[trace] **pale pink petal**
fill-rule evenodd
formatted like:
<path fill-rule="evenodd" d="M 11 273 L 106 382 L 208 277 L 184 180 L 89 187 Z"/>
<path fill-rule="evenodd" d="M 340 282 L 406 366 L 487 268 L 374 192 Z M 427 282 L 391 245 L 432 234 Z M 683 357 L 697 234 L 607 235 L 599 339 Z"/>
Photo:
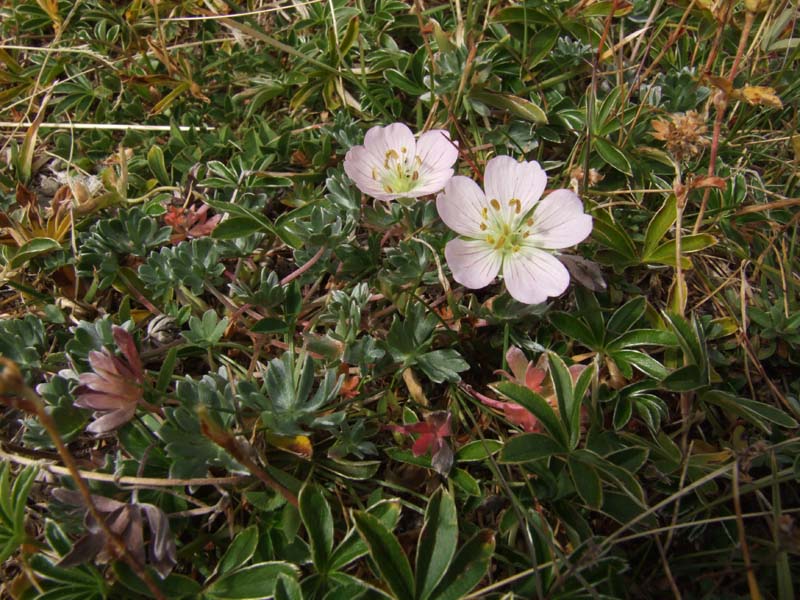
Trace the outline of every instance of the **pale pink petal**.
<path fill-rule="evenodd" d="M 567 289 L 569 282 L 569 273 L 560 261 L 550 254 L 532 247 L 524 246 L 518 252 L 506 257 L 503 266 L 503 274 L 507 288 L 511 296 L 520 302 L 528 304 L 538 304 L 544 302 L 548 297 L 560 295 Z"/>
<path fill-rule="evenodd" d="M 87 432 L 95 434 L 101 434 L 108 433 L 118 428 L 134 418 L 136 407 L 134 404 L 133 406 L 120 409 L 110 412 L 95 420 L 86 428 Z"/>
<path fill-rule="evenodd" d="M 436 205 L 439 216 L 448 227 L 458 233 L 470 237 L 477 237 L 482 235 L 480 224 L 482 220 L 482 209 L 489 207 L 484 193 L 474 181 L 466 177 L 460 176 L 454 176 L 446 185 L 443 193 L 439 194 L 436 201 Z"/>
<path fill-rule="evenodd" d="M 456 145 L 450 140 L 449 133 L 444 130 L 431 130 L 421 135 L 416 144 L 416 156 L 419 156 L 422 162 L 422 169 L 420 175 L 428 175 L 436 171 L 449 171 L 452 175 L 452 168 L 458 157 L 458 150 Z"/>
<path fill-rule="evenodd" d="M 518 383 L 524 384 L 526 371 L 529 365 L 529 362 L 522 350 L 515 346 L 510 346 L 506 353 L 506 361 L 514 376 Z"/>
<path fill-rule="evenodd" d="M 394 123 L 384 127 L 377 126 L 370 129 L 365 136 L 364 147 L 382 164 L 386 157 L 386 153 L 390 150 L 395 150 L 399 155 L 404 147 L 407 153 L 414 155 L 416 144 L 413 134 L 407 126 L 401 123 Z"/>
<path fill-rule="evenodd" d="M 530 230 L 532 243 L 539 247 L 553 249 L 560 249 L 575 245 L 582 241 L 592 232 L 592 217 L 584 213 L 582 202 L 576 194 L 566 189 L 560 189 L 551 193 L 537 205 L 533 215 L 534 224 Z"/>
<path fill-rule="evenodd" d="M 441 191 L 451 179 L 453 175 L 453 169 L 447 169 L 436 171 L 428 175 L 420 175 L 419 184 L 411 191 L 404 194 L 407 197 L 419 197 L 434 194 Z"/>
<path fill-rule="evenodd" d="M 132 403 L 125 398 L 117 394 L 85 392 L 78 395 L 75 400 L 74 405 L 80 408 L 92 409 L 98 411 L 115 410 Z"/>
<path fill-rule="evenodd" d="M 445 250 L 445 256 L 454 278 L 457 282 L 471 289 L 479 289 L 488 285 L 496 278 L 501 266 L 502 256 L 484 241 L 478 240 L 470 240 L 454 239 L 447 243 Z"/>
<path fill-rule="evenodd" d="M 121 327 L 116 325 L 112 327 L 112 334 L 116 343 L 122 354 L 126 359 L 134 376 L 140 381 L 143 374 L 143 369 L 133 337 L 128 331 Z"/>
<path fill-rule="evenodd" d="M 386 193 L 379 178 L 379 174 L 382 167 L 382 162 L 378 163 L 367 149 L 363 146 L 355 146 L 348 151 L 345 157 L 344 164 L 344 169 L 349 178 L 353 181 L 361 192 L 381 200 L 389 200 L 398 196 Z"/>
<path fill-rule="evenodd" d="M 484 180 L 484 188 L 488 200 L 496 199 L 500 204 L 503 216 L 505 222 L 510 223 L 520 220 L 538 201 L 544 191 L 548 177 L 536 161 L 520 162 L 509 156 L 497 156 L 488 161 L 485 171 Z M 518 204 L 513 200 L 520 200 Z"/>

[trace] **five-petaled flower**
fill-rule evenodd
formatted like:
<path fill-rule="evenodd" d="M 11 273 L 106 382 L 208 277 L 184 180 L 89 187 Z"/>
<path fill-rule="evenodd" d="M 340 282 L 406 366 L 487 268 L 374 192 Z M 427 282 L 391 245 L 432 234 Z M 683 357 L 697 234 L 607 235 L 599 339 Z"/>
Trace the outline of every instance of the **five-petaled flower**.
<path fill-rule="evenodd" d="M 344 170 L 362 192 L 377 199 L 386 201 L 402 198 L 415 198 L 436 193 L 442 190 L 453 175 L 453 165 L 458 157 L 457 145 L 450 140 L 448 132 L 443 130 L 433 130 L 423 133 L 417 141 L 408 127 L 400 122 L 383 127 L 375 126 L 366 133 L 364 144 L 352 147 L 347 153 L 344 162 Z"/>
<path fill-rule="evenodd" d="M 105 348 L 101 351 L 93 351 L 89 353 L 88 359 L 93 372 L 79 374 L 81 386 L 75 402 L 76 406 L 95 410 L 95 420 L 87 428 L 88 433 L 107 434 L 133 419 L 138 405 L 143 399 L 144 371 L 132 335 L 121 327 L 114 325 L 112 329 L 112 334 L 123 358 L 115 356 Z"/>
<path fill-rule="evenodd" d="M 518 162 L 509 156 L 498 156 L 487 162 L 484 180 L 485 192 L 471 179 L 461 176 L 452 177 L 436 201 L 438 213 L 446 225 L 462 236 L 449 242 L 444 250 L 455 281 L 471 289 L 485 288 L 501 271 L 510 295 L 518 301 L 529 304 L 538 304 L 565 291 L 569 282 L 569 274 L 566 268 L 550 251 L 573 246 L 587 237 L 592 230 L 592 218 L 584 213 L 581 201 L 574 192 L 564 189 L 556 190 L 540 201 L 548 177 L 537 162 Z"/>

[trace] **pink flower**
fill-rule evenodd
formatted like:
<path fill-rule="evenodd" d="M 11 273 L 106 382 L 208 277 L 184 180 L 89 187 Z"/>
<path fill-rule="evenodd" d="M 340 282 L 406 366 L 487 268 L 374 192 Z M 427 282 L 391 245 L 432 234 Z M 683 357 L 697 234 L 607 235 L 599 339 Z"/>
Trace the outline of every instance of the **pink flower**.
<path fill-rule="evenodd" d="M 75 403 L 76 406 L 95 410 L 95 421 L 87 427 L 87 431 L 97 434 L 107 434 L 133 419 L 138 405 L 143 399 L 144 371 L 133 338 L 130 333 L 115 324 L 112 328 L 112 335 L 122 355 L 121 359 L 105 349 L 89 353 L 88 359 L 93 372 L 79 374 L 79 380 L 82 385 Z"/>
<path fill-rule="evenodd" d="M 451 436 L 451 413 L 447 411 L 436 411 L 426 415 L 424 421 L 406 425 L 391 425 L 386 428 L 393 431 L 406 434 L 420 434 L 412 446 L 412 452 L 415 457 L 422 456 L 430 451 L 432 467 L 443 476 L 450 470 L 453 460 L 453 453 L 445 438 Z"/>
<path fill-rule="evenodd" d="M 545 360 L 540 360 L 541 366 L 534 366 L 533 361 L 528 361 L 523 352 L 512 345 L 506 353 L 506 361 L 511 369 L 513 375 L 501 370 L 497 372 L 517 384 L 524 386 L 544 397 L 554 411 L 558 412 L 558 402 L 551 382 L 544 383 L 548 373 Z M 542 427 L 537 418 L 521 405 L 513 402 L 495 400 L 477 392 L 471 392 L 486 406 L 502 411 L 507 420 L 527 432 L 540 432 Z M 568 368 L 574 383 L 586 367 L 576 363 Z"/>
<path fill-rule="evenodd" d="M 387 201 L 400 198 L 416 198 L 441 191 L 453 175 L 453 165 L 458 157 L 457 147 L 450 139 L 447 130 L 433 130 L 423 133 L 417 141 L 408 127 L 400 122 L 385 127 L 375 126 L 367 132 L 363 145 L 355 146 L 347 152 L 344 162 L 344 170 L 362 192 L 377 199 Z"/>
<path fill-rule="evenodd" d="M 582 203 L 576 194 L 566 189 L 556 190 L 540 201 L 548 177 L 537 162 L 518 162 L 507 155 L 492 158 L 487 164 L 484 178 L 485 192 L 471 179 L 461 176 L 453 177 L 436 199 L 437 209 L 444 223 L 462 237 L 449 241 L 445 249 L 445 256 L 456 281 L 472 290 L 488 286 L 501 272 L 511 296 L 520 302 L 531 304 L 543 303 L 547 297 L 561 295 L 569 284 L 569 272 L 550 251 L 575 245 L 587 237 L 592 229 L 592 218 L 583 212 Z"/>
<path fill-rule="evenodd" d="M 176 244 L 188 238 L 195 238 L 204 237 L 210 235 L 219 223 L 222 217 L 221 213 L 210 218 L 207 214 L 209 207 L 208 205 L 202 205 L 198 210 L 194 205 L 187 208 L 174 206 L 170 206 L 164 218 L 165 223 L 173 228 L 173 232 L 171 236 L 171 243 Z"/>

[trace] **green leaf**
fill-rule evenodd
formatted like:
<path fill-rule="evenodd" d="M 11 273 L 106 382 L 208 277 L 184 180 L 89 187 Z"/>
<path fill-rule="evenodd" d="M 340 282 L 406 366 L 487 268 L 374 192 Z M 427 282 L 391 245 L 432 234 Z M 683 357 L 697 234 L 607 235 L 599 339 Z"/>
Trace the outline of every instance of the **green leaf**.
<path fill-rule="evenodd" d="M 564 361 L 555 353 L 549 351 L 548 358 L 550 373 L 552 379 L 562 421 L 565 425 L 570 439 L 570 448 L 577 447 L 580 435 L 580 411 L 581 403 L 579 398 L 576 402 L 573 393 L 572 377 Z"/>
<path fill-rule="evenodd" d="M 414 96 L 419 96 L 425 93 L 427 89 L 413 82 L 401 72 L 395 69 L 390 68 L 383 71 L 384 78 L 394 87 Z"/>
<path fill-rule="evenodd" d="M 619 333 L 624 333 L 631 329 L 639 320 L 644 315 L 647 305 L 646 299 L 642 296 L 638 296 L 628 301 L 614 312 L 607 323 L 607 329 L 612 332 Z"/>
<path fill-rule="evenodd" d="M 237 534 L 219 562 L 217 570 L 220 575 L 226 574 L 242 567 L 251 559 L 255 552 L 258 544 L 259 536 L 258 527 L 255 525 L 251 525 Z"/>
<path fill-rule="evenodd" d="M 551 437 L 537 433 L 525 433 L 514 436 L 507 441 L 500 455 L 500 461 L 504 463 L 522 463 L 550 457 L 554 455 L 564 454 L 568 452 L 567 448 L 559 443 Z"/>
<path fill-rule="evenodd" d="M 593 349 L 598 349 L 603 341 L 597 339 L 589 327 L 581 320 L 567 313 L 561 312 L 554 312 L 549 315 L 550 322 L 562 333 L 568 337 L 579 342 L 588 348 Z"/>
<path fill-rule="evenodd" d="M 357 530 L 353 528 L 348 533 L 345 538 L 335 549 L 330 560 L 330 570 L 334 571 L 342 568 L 368 552 L 367 546 L 358 534 Z M 377 518 L 386 529 L 392 530 L 396 527 L 400 517 L 400 503 L 396 500 L 383 500 L 368 508 L 367 512 Z"/>
<path fill-rule="evenodd" d="M 665 201 L 662 207 L 651 220 L 646 231 L 643 249 L 643 256 L 649 256 L 661 243 L 677 218 L 677 212 L 676 208 L 677 202 L 675 194 L 670 194 Z"/>
<path fill-rule="evenodd" d="M 300 515 L 309 538 L 313 563 L 316 570 L 323 574 L 327 572 L 333 547 L 334 524 L 330 506 L 325 497 L 322 488 L 318 485 L 308 482 L 302 489 L 298 497 Z"/>
<path fill-rule="evenodd" d="M 419 367 L 428 377 L 432 381 L 436 383 L 442 383 L 446 381 L 453 383 L 460 381 L 460 377 L 457 373 L 469 370 L 469 364 L 462 358 L 458 352 L 452 349 L 442 349 L 433 351 L 422 355 L 417 358 L 416 362 Z"/>
<path fill-rule="evenodd" d="M 368 547 L 369 553 L 376 565 L 383 579 L 398 600 L 414 600 L 414 579 L 409 562 L 397 539 L 375 516 L 363 511 L 353 511 L 353 517 L 357 530 Z"/>
<path fill-rule="evenodd" d="M 153 145 L 147 153 L 147 163 L 152 173 L 161 185 L 171 185 L 172 182 L 166 167 L 163 150 L 157 145 Z"/>
<path fill-rule="evenodd" d="M 619 398 L 614 408 L 613 419 L 613 426 L 615 430 L 619 430 L 625 427 L 631 418 L 633 411 L 633 402 L 629 396 L 624 396 Z"/>
<path fill-rule="evenodd" d="M 510 382 L 500 382 L 495 386 L 498 391 L 513 401 L 521 405 L 537 417 L 547 431 L 563 446 L 568 446 L 568 439 L 567 434 L 560 420 L 546 400 L 541 396 L 526 387 Z"/>
<path fill-rule="evenodd" d="M 583 462 L 573 455 L 569 455 L 567 460 L 573 483 L 579 495 L 586 504 L 592 508 L 599 509 L 603 501 L 603 493 L 600 479 L 594 467 Z"/>
<path fill-rule="evenodd" d="M 667 331 L 652 329 L 636 329 L 627 332 L 614 339 L 607 347 L 608 351 L 616 350 L 633 347 L 649 345 L 673 347 L 678 345 L 677 337 L 671 332 Z"/>
<path fill-rule="evenodd" d="M 594 218 L 592 234 L 593 239 L 620 255 L 628 264 L 638 263 L 638 258 L 635 245 L 626 231 L 615 222 L 613 221 L 612 217 L 601 211 L 595 211 L 593 214 Z"/>
<path fill-rule="evenodd" d="M 645 374 L 657 380 L 661 380 L 668 376 L 668 371 L 661 363 L 643 352 L 635 350 L 619 350 L 608 353 L 620 368 L 622 364 L 628 364 L 632 365 Z"/>
<path fill-rule="evenodd" d="M 718 390 L 710 390 L 700 397 L 701 401 L 716 405 L 731 413 L 742 417 L 750 421 L 766 432 L 772 432 L 768 423 L 773 423 L 785 428 L 793 429 L 799 426 L 797 421 L 782 410 L 761 402 L 737 396 Z"/>
<path fill-rule="evenodd" d="M 699 251 L 714 245 L 717 243 L 717 239 L 713 236 L 709 234 L 684 235 L 681 239 L 681 255 Z M 675 265 L 676 249 L 677 245 L 675 240 L 670 240 L 657 247 L 653 252 L 646 255 L 642 258 L 645 262 Z"/>
<path fill-rule="evenodd" d="M 481 487 L 477 480 L 466 470 L 461 468 L 454 468 L 448 475 L 453 484 L 469 496 L 481 497 L 482 495 Z"/>
<path fill-rule="evenodd" d="M 432 496 L 426 509 L 423 525 L 418 541 L 415 565 L 415 599 L 426 600 L 434 588 L 444 576 L 455 552 L 458 536 L 458 523 L 455 503 L 451 494 L 447 491 L 440 487 Z"/>
<path fill-rule="evenodd" d="M 507 93 L 501 93 L 475 88 L 473 88 L 469 95 L 473 99 L 477 100 L 489 106 L 502 110 L 506 110 L 514 116 L 537 124 L 545 124 L 548 122 L 546 114 L 543 109 L 533 102 L 527 99 Z"/>
<path fill-rule="evenodd" d="M 288 327 L 287 323 L 281 319 L 270 317 L 266 317 L 256 322 L 249 330 L 253 333 L 266 334 L 285 333 Z"/>
<path fill-rule="evenodd" d="M 484 577 L 489 569 L 495 546 L 494 533 L 489 530 L 481 530 L 472 537 L 459 549 L 445 576 L 430 596 L 431 600 L 458 600 L 468 594 Z"/>
<path fill-rule="evenodd" d="M 259 563 L 226 574 L 209 585 L 204 592 L 204 597 L 213 600 L 261 600 L 273 595 L 276 582 L 281 574 L 291 578 L 297 578 L 299 574 L 299 568 L 291 563 L 274 561 Z"/>
<path fill-rule="evenodd" d="M 695 390 L 708 385 L 708 380 L 704 377 L 700 368 L 696 365 L 687 365 L 674 371 L 661 380 L 661 385 L 666 389 L 677 392 Z"/>
<path fill-rule="evenodd" d="M 275 584 L 274 600 L 304 600 L 302 591 L 300 586 L 296 579 L 285 574 L 279 574 Z"/>
<path fill-rule="evenodd" d="M 456 461 L 465 462 L 476 462 L 481 461 L 492 455 L 496 454 L 503 447 L 503 443 L 498 440 L 488 439 L 483 440 L 476 440 L 468 443 L 463 446 L 456 452 L 455 457 Z"/>
<path fill-rule="evenodd" d="M 32 259 L 37 256 L 58 250 L 62 247 L 56 240 L 44 237 L 40 237 L 28 241 L 18 248 L 9 262 L 10 269 L 16 269 L 25 265 Z"/>
<path fill-rule="evenodd" d="M 602 138 L 594 137 L 593 141 L 595 149 L 603 160 L 612 167 L 621 172 L 628 175 L 632 175 L 632 167 L 626 155 L 615 145 Z"/>
<path fill-rule="evenodd" d="M 245 216 L 239 216 L 235 217 L 231 217 L 219 223 L 214 229 L 211 235 L 212 238 L 225 240 L 232 239 L 238 239 L 259 232 L 265 232 L 269 231 L 258 221 Z"/>

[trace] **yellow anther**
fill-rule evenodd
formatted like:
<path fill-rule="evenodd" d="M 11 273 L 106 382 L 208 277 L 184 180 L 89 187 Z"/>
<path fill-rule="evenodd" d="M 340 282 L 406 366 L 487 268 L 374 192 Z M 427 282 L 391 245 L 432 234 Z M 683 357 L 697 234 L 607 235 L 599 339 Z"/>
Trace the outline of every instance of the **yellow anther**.
<path fill-rule="evenodd" d="M 393 192 L 392 188 L 388 185 L 384 185 L 384 191 L 388 193 L 393 193 Z"/>
<path fill-rule="evenodd" d="M 401 151 L 403 154 L 407 153 L 407 148 L 405 147 L 401 147 Z"/>
<path fill-rule="evenodd" d="M 487 227 L 486 223 L 482 222 L 480 224 L 480 229 L 481 231 L 485 231 L 487 228 Z"/>
<path fill-rule="evenodd" d="M 526 224 L 530 227 L 532 227 L 534 223 L 534 222 L 533 218 L 529 218 L 526 220 Z"/>
<path fill-rule="evenodd" d="M 488 209 L 485 207 L 483 207 L 481 211 L 482 217 L 483 219 L 487 219 L 488 217 Z"/>
<path fill-rule="evenodd" d="M 495 240 L 493 236 L 489 235 L 488 235 L 486 239 L 486 240 L 490 245 L 494 245 L 495 244 Z"/>
<path fill-rule="evenodd" d="M 419 178 L 419 172 L 415 170 L 412 174 L 412 180 L 417 181 Z"/>
<path fill-rule="evenodd" d="M 387 161 L 390 159 L 399 159 L 399 154 L 393 149 L 391 149 L 386 152 L 385 156 Z"/>
<path fill-rule="evenodd" d="M 512 252 L 516 253 L 519 252 L 520 248 L 520 246 L 516 245 L 512 247 Z"/>
<path fill-rule="evenodd" d="M 499 239 L 495 245 L 495 249 L 499 249 L 503 247 L 506 243 L 506 239 L 505 235 L 502 235 Z"/>
<path fill-rule="evenodd" d="M 372 177 L 375 181 L 376 180 L 378 179 L 377 170 L 374 166 L 372 169 Z"/>
<path fill-rule="evenodd" d="M 521 213 L 521 200 L 517 198 L 512 198 L 508 203 L 510 207 L 511 206 L 515 208 L 515 213 L 517 214 Z"/>
<path fill-rule="evenodd" d="M 496 199 L 490 199 L 490 204 L 494 210 L 500 210 L 501 206 L 498 200 Z"/>

